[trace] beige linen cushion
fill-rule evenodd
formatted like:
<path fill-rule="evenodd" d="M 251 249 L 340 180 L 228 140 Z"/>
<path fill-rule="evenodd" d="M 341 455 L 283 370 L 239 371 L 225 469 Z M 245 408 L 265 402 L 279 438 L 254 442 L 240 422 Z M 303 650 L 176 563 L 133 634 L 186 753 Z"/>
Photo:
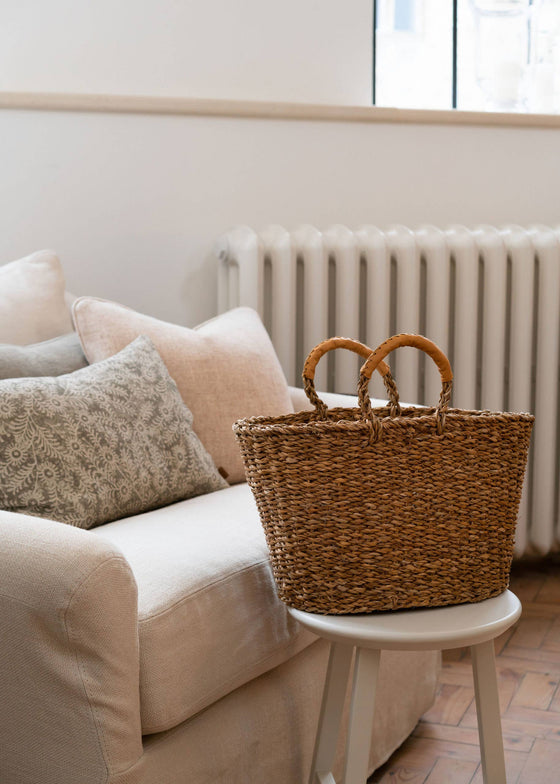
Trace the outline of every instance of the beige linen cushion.
<path fill-rule="evenodd" d="M 35 343 L 68 333 L 72 330 L 71 318 L 65 299 L 65 280 L 59 259 L 51 250 L 41 250 L 21 259 L 0 266 L 0 343 L 23 345 Z"/>
<path fill-rule="evenodd" d="M 140 337 L 117 355 L 95 365 L 55 378 L 25 378 L 0 381 L 0 509 L 24 513 L 87 528 L 203 493 L 227 487 L 208 454 L 192 430 L 192 419 L 153 344 L 145 337 Z"/>
<path fill-rule="evenodd" d="M 245 481 L 245 475 L 241 455 L 231 428 L 236 419 L 258 415 L 271 416 L 294 412 L 286 380 L 269 337 L 257 313 L 250 308 L 237 308 L 191 329 L 152 318 L 115 303 L 88 297 L 78 299 L 73 305 L 73 317 L 86 357 L 90 363 L 97 362 L 117 352 L 140 334 L 149 336 L 159 352 L 194 418 L 194 430 L 230 483 Z"/>

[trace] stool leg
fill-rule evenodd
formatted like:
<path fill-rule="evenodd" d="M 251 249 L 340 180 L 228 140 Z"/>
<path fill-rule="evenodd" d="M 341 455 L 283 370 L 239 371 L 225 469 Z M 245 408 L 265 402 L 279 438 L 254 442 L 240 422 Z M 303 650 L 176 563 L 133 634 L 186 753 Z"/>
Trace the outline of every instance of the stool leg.
<path fill-rule="evenodd" d="M 506 784 L 506 777 L 496 671 L 493 639 L 486 642 L 471 646 L 472 661 L 482 768 L 484 784 Z"/>
<path fill-rule="evenodd" d="M 380 657 L 380 651 L 375 649 L 357 648 L 354 670 L 354 679 L 348 731 L 344 780 L 344 784 L 366 784 L 373 723 L 375 698 Z"/>
<path fill-rule="evenodd" d="M 326 784 L 330 781 L 335 782 L 331 774 L 336 748 L 353 651 L 353 645 L 331 643 L 328 665 L 317 732 L 310 777 L 309 784 Z"/>

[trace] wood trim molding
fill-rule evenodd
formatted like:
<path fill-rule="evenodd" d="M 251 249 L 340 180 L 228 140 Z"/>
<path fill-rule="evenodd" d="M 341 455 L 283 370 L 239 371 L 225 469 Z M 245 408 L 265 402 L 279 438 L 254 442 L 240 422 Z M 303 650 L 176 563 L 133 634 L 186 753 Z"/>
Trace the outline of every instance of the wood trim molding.
<path fill-rule="evenodd" d="M 359 106 L 218 99 L 135 95 L 58 93 L 40 92 L 0 92 L 0 110 L 19 110 L 118 113 L 229 117 L 236 118 L 367 123 L 393 123 L 544 128 L 560 128 L 560 115 L 478 112 L 454 110 L 428 110 Z"/>

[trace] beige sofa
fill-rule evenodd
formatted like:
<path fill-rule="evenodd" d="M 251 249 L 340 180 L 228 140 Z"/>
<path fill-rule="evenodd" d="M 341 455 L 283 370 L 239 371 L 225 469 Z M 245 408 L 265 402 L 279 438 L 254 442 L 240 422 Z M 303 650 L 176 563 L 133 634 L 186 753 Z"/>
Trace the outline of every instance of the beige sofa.
<path fill-rule="evenodd" d="M 310 762 L 327 654 L 327 646 L 296 626 L 276 597 L 259 516 L 247 484 L 241 484 L 87 531 L 33 517 L 1 512 L 0 634 L 0 780 L 5 784 L 88 784 L 103 782 L 136 784 L 300 784 L 305 781 Z M 436 653 L 385 653 L 383 661 L 372 747 L 371 770 L 383 762 L 410 732 L 433 700 L 437 670 Z M 301 403 L 301 391 L 293 390 L 296 404 Z"/>
<path fill-rule="evenodd" d="M 14 784 L 303 784 L 308 774 L 326 664 L 327 645 L 298 627 L 276 595 L 260 520 L 248 485 L 243 483 L 87 530 L 32 516 L 0 510 L 0 783 Z M 378 767 L 409 734 L 434 699 L 438 662 L 436 652 L 383 654 L 370 766 Z M 297 410 L 308 403 L 301 390 L 290 390 Z M 325 396 L 327 402 L 341 404 L 342 397 Z M 341 737 L 338 770 L 343 749 Z"/>

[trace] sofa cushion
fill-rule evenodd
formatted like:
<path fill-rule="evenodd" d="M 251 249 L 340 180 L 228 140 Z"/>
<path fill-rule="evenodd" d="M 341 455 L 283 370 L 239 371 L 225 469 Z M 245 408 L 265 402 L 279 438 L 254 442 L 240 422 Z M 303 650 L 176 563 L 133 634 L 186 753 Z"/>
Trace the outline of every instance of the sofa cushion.
<path fill-rule="evenodd" d="M 23 258 L 0 266 L 0 343 L 6 343 L 20 345 L 35 343 L 70 332 L 72 328 L 71 318 L 65 299 L 65 280 L 59 259 L 52 251 L 42 250 Z"/>
<path fill-rule="evenodd" d="M 0 508 L 51 519 L 85 528 L 227 486 L 192 429 L 192 416 L 183 403 L 176 387 L 152 343 L 142 336 L 115 356 L 95 365 L 55 378 L 25 378 L 0 381 Z"/>
<path fill-rule="evenodd" d="M 286 380 L 269 337 L 257 313 L 249 308 L 237 308 L 192 329 L 160 321 L 114 303 L 88 297 L 78 299 L 73 305 L 73 316 L 88 362 L 97 362 L 117 352 L 140 334 L 149 335 L 161 355 L 185 402 L 194 415 L 194 430 L 230 483 L 245 481 L 245 474 L 240 451 L 231 428 L 236 419 L 257 415 L 279 415 L 293 411 Z"/>
<path fill-rule="evenodd" d="M 316 638 L 297 626 L 276 594 L 263 531 L 251 491 L 246 484 L 239 484 L 216 493 L 192 499 L 95 529 L 90 533 L 108 539 L 121 550 L 131 567 L 138 585 L 141 713 L 143 733 L 154 733 L 173 727 L 248 681 L 285 661 Z"/>
<path fill-rule="evenodd" d="M 87 365 L 78 336 L 75 332 L 35 344 L 21 346 L 10 344 L 0 344 L 0 379 L 31 377 L 57 376 L 73 372 Z"/>

